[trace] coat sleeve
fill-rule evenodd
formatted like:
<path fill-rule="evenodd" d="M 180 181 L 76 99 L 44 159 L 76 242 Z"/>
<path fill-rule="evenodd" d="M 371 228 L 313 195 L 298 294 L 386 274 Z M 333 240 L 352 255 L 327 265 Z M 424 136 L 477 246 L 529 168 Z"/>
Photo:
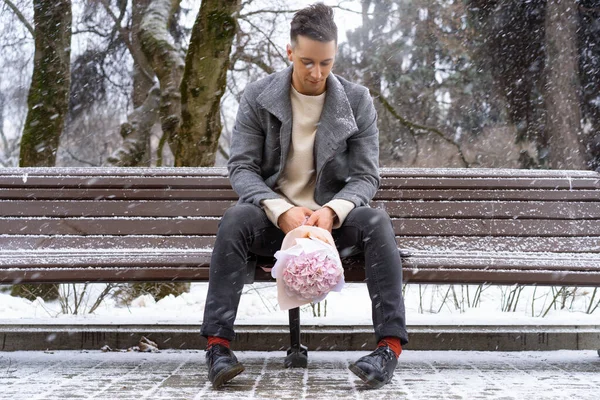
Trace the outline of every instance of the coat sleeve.
<path fill-rule="evenodd" d="M 256 103 L 251 97 L 249 87 L 244 92 L 238 110 L 235 124 L 233 128 L 229 160 L 227 165 L 231 184 L 242 202 L 251 203 L 257 206 L 261 207 L 261 200 L 268 199 L 281 198 L 265 182 L 261 174 L 261 168 L 263 156 L 263 150 L 265 139 L 265 131 L 262 127 L 256 111 Z"/>
<path fill-rule="evenodd" d="M 365 89 L 357 108 L 355 118 L 358 129 L 357 133 L 353 135 L 347 140 L 349 173 L 348 179 L 346 184 L 332 199 L 342 199 L 350 201 L 357 207 L 367 205 L 375 195 L 380 184 L 379 167 L 379 132 L 377 126 L 377 114 L 371 97 L 368 90 Z"/>

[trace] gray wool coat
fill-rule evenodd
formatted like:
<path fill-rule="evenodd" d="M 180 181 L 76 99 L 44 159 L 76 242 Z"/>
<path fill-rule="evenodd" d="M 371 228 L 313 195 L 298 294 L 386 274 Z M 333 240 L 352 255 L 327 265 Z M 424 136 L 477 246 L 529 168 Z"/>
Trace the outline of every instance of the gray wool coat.
<path fill-rule="evenodd" d="M 378 169 L 379 146 L 378 139 L 377 116 L 371 96 L 365 87 L 352 83 L 332 73 L 328 76 L 326 87 L 327 92 L 315 139 L 314 154 L 316 173 L 315 201 L 322 205 L 333 199 L 349 200 L 357 206 L 366 206 L 376 193 L 380 181 Z M 278 198 L 276 183 L 286 164 L 292 133 L 292 112 L 290 94 L 292 65 L 284 70 L 247 85 L 242 97 L 232 135 L 230 157 L 228 164 L 229 177 L 233 188 L 238 195 L 240 203 L 250 203 L 260 206 L 260 200 Z"/>

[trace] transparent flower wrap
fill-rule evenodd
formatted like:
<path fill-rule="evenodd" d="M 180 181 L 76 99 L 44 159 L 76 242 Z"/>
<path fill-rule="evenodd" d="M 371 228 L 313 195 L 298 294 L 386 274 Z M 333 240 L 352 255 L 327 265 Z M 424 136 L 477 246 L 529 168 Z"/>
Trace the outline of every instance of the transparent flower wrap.
<path fill-rule="evenodd" d="M 301 226 L 287 233 L 282 244 L 281 250 L 275 253 L 276 262 L 271 272 L 272 276 L 277 280 L 278 296 L 278 302 L 281 309 L 286 310 L 310 303 L 322 301 L 330 291 L 340 292 L 344 285 L 344 272 L 340 258 L 331 235 L 326 229 L 310 226 Z"/>

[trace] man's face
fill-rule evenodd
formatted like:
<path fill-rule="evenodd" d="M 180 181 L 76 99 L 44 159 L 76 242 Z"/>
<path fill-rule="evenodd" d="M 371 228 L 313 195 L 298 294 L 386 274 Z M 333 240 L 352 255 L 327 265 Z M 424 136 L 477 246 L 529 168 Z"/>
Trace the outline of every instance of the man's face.
<path fill-rule="evenodd" d="M 305 95 L 318 95 L 323 93 L 326 89 L 326 80 L 334 64 L 337 47 L 335 41 L 325 42 L 316 41 L 304 36 L 299 35 L 293 48 L 288 44 L 287 49 L 288 59 L 293 62 L 292 84 L 297 91 Z"/>

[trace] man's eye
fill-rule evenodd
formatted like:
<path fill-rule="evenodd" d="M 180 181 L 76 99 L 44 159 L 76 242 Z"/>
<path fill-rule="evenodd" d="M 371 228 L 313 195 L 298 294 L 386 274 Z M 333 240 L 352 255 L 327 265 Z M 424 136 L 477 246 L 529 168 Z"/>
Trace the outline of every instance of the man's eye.
<path fill-rule="evenodd" d="M 304 63 L 307 68 L 312 68 L 314 64 L 315 63 L 310 62 L 306 62 Z"/>

